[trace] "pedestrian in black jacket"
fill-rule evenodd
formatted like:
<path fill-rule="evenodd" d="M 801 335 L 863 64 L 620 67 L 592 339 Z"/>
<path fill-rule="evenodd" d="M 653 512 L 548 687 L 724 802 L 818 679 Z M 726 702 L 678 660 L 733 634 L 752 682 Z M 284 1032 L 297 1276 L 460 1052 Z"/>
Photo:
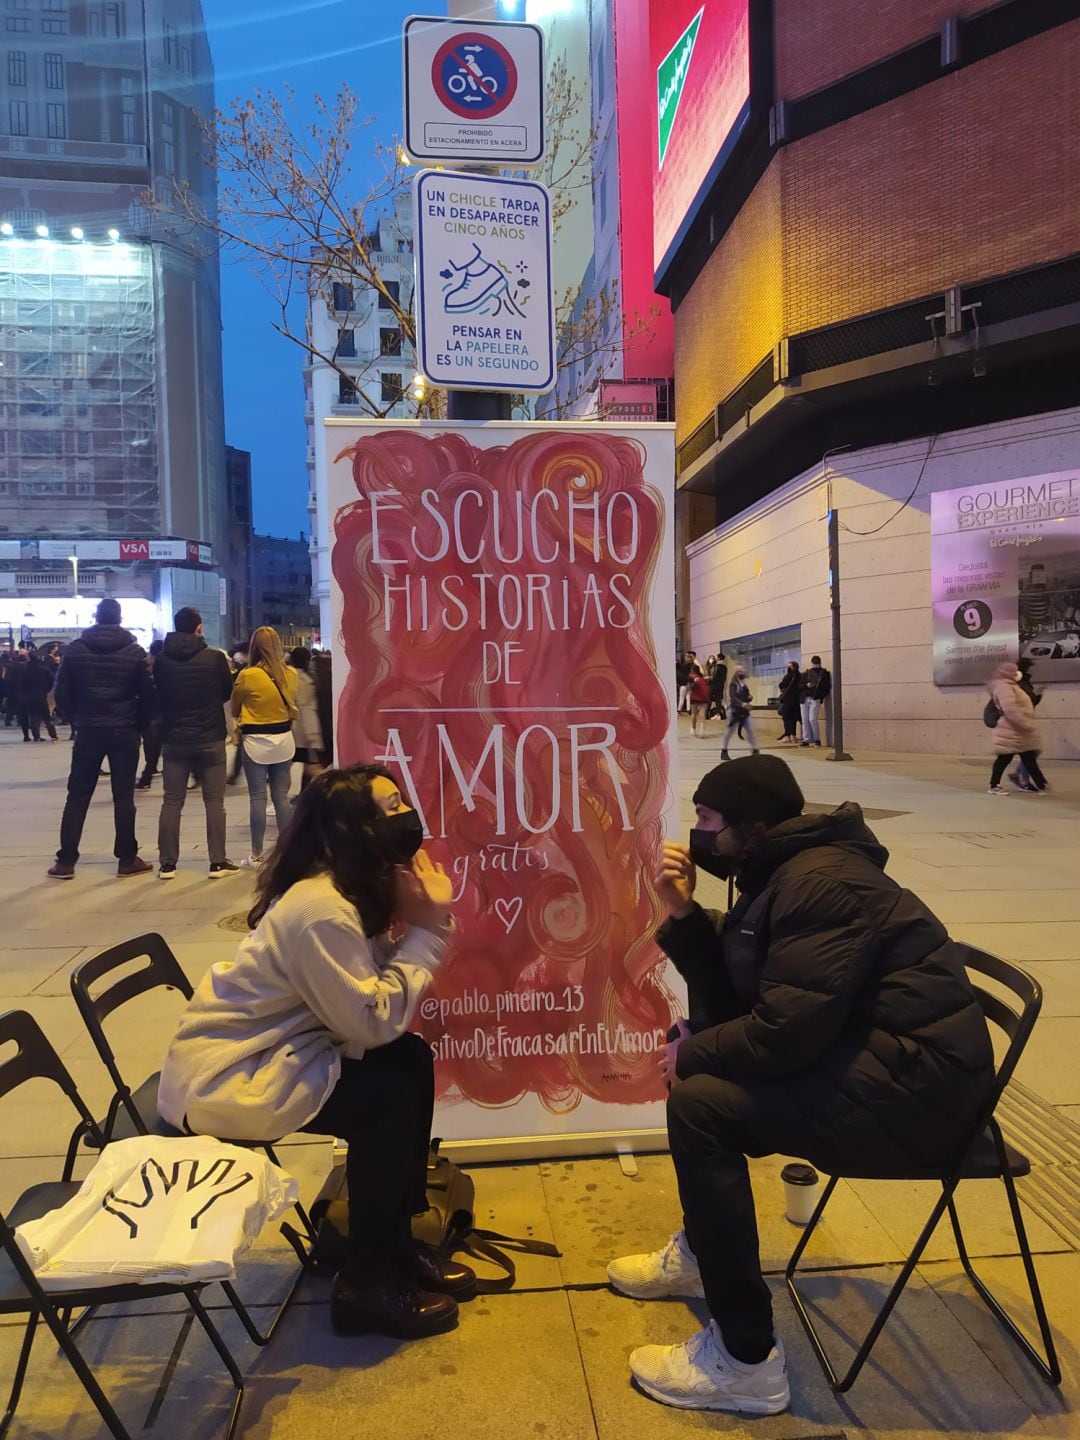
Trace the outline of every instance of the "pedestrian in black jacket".
<path fill-rule="evenodd" d="M 790 661 L 779 683 L 779 708 L 784 727 L 780 744 L 796 744 L 796 728 L 800 720 L 802 676 L 797 661 Z"/>
<path fill-rule="evenodd" d="M 18 711 L 25 741 L 42 742 L 41 728 L 44 723 L 51 741 L 57 743 L 59 738 L 49 710 L 49 696 L 53 686 L 53 673 L 38 650 L 32 647 L 27 650 L 25 660 L 18 662 L 14 672 Z"/>
<path fill-rule="evenodd" d="M 822 706 L 831 692 L 831 673 L 822 666 L 821 656 L 815 655 L 811 659 L 811 665 L 802 676 L 800 689 L 802 732 L 801 748 L 821 747 L 819 719 Z"/>
<path fill-rule="evenodd" d="M 741 757 L 706 774 L 694 797 L 697 819 L 688 846 L 667 844 L 656 890 L 670 912 L 657 940 L 688 984 L 691 1021 L 680 1022 L 662 1065 L 669 1079 L 668 1132 L 686 1226 L 660 1253 L 614 1261 L 608 1274 L 616 1289 L 638 1297 L 704 1295 L 713 1319 L 708 1329 L 682 1347 L 651 1347 L 630 1357 L 635 1378 L 654 1397 L 683 1407 L 775 1412 L 789 1400 L 781 1344 L 774 1334 L 769 1290 L 761 1275 L 755 1214 L 746 1157 L 781 1154 L 801 1157 L 831 1174 L 894 1175 L 953 1163 L 990 1096 L 994 1066 L 987 1026 L 959 958 L 943 926 L 921 902 L 883 873 L 888 856 L 851 803 L 825 815 L 803 815 L 803 796 L 788 767 L 776 756 Z M 703 910 L 694 900 L 696 866 L 722 878 L 734 875 L 741 897 L 727 916 Z"/>
<path fill-rule="evenodd" d="M 47 872 L 52 879 L 69 879 L 74 875 L 84 823 L 104 759 L 108 758 L 114 810 L 117 875 L 126 876 L 152 872 L 153 867 L 139 857 L 135 829 L 134 786 L 139 757 L 140 733 L 153 704 L 152 684 L 143 649 L 122 625 L 119 602 L 107 597 L 96 608 L 97 623 L 67 648 L 55 683 L 57 705 L 69 718 L 76 732 L 56 863 Z"/>
<path fill-rule="evenodd" d="M 226 856 L 226 818 L 224 798 L 227 774 L 225 706 L 230 699 L 234 682 L 226 654 L 207 645 L 200 611 L 184 606 L 174 616 L 175 631 L 167 635 L 153 670 L 160 713 L 164 794 L 159 823 L 159 874 L 162 879 L 174 878 L 178 861 L 181 817 L 190 776 L 194 775 L 203 790 L 211 880 L 239 870 Z"/>

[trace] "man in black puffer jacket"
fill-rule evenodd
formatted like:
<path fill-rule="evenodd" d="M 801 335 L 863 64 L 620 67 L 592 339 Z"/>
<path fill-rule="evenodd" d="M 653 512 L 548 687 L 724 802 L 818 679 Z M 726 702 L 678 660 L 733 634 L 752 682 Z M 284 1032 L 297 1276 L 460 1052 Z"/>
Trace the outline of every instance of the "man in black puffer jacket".
<path fill-rule="evenodd" d="M 664 1402 L 685 1407 L 772 1413 L 788 1403 L 782 1346 L 774 1336 L 769 1290 L 760 1272 L 755 1212 L 745 1156 L 796 1155 L 829 1172 L 888 1177 L 952 1163 L 989 1098 L 994 1070 L 988 1029 L 955 948 L 935 915 L 883 873 L 888 856 L 852 803 L 825 815 L 803 815 L 804 799 L 789 768 L 778 757 L 752 756 L 727 763 L 705 775 L 694 796 L 697 819 L 688 848 L 668 843 L 656 887 L 670 914 L 657 939 L 689 986 L 690 1018 L 673 1038 L 662 1066 L 669 1081 L 668 1130 L 686 1225 L 660 1253 L 614 1261 L 608 1274 L 615 1288 L 638 1298 L 703 1294 L 714 1321 L 686 1346 L 648 1347 L 631 1355 L 631 1369 L 642 1388 Z M 741 897 L 727 916 L 705 911 L 693 900 L 697 866 L 721 878 L 734 875 Z"/>
<path fill-rule="evenodd" d="M 122 628 L 120 603 L 107 597 L 96 608 L 97 623 L 67 648 L 55 685 L 56 704 L 76 730 L 57 861 L 47 873 L 53 879 L 73 878 L 86 815 L 104 759 L 108 758 L 114 809 L 117 875 L 126 876 L 152 872 L 153 867 L 139 857 L 135 829 L 134 790 L 142 727 L 153 706 L 153 694 L 146 654 L 128 630 Z"/>
<path fill-rule="evenodd" d="M 167 636 L 153 668 L 160 712 L 164 796 L 159 822 L 160 879 L 174 878 L 179 854 L 180 823 L 189 777 L 193 774 L 202 786 L 211 878 L 220 878 L 239 869 L 226 857 L 226 817 L 224 800 L 227 771 L 225 706 L 231 696 L 234 678 L 225 654 L 206 645 L 201 614 L 193 607 L 182 607 L 174 616 L 175 631 Z"/>

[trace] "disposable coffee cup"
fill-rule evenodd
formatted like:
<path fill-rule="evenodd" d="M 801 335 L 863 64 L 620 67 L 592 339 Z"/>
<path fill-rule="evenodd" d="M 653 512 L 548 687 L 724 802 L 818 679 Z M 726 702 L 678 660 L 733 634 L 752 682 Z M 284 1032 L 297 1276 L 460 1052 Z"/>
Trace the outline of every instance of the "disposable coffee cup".
<path fill-rule="evenodd" d="M 811 1220 L 819 1198 L 819 1175 L 813 1167 L 804 1163 L 792 1163 L 785 1166 L 781 1173 L 785 1194 L 786 1218 L 793 1224 L 804 1226 Z"/>

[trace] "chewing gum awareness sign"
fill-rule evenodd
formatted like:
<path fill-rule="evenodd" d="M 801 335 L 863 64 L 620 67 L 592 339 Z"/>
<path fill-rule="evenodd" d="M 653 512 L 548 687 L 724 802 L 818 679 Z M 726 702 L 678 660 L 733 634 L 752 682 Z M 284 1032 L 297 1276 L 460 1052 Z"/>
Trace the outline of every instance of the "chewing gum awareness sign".
<path fill-rule="evenodd" d="M 420 370 L 436 384 L 455 389 L 544 393 L 555 387 L 556 375 L 550 202 L 547 190 L 537 183 L 442 171 L 423 171 L 413 182 L 417 281 L 417 351 Z"/>
<path fill-rule="evenodd" d="M 662 1129 L 664 1108 L 656 1063 L 679 1008 L 653 937 L 665 913 L 652 886 L 665 834 L 677 832 L 673 701 L 666 680 L 674 666 L 673 434 L 668 426 L 587 426 L 329 421 L 335 624 L 343 645 L 336 665 L 338 762 L 377 761 L 395 771 L 425 822 L 427 852 L 453 876 L 455 929 L 448 954 L 416 1018 L 435 1056 L 441 1136 L 479 1140 Z"/>
<path fill-rule="evenodd" d="M 983 684 L 1002 661 L 1026 657 L 1033 660 L 1035 682 L 1080 681 L 1080 471 L 1065 471 L 985 483 L 934 493 L 931 498 L 932 567 L 934 612 L 934 678 L 937 685 Z"/>

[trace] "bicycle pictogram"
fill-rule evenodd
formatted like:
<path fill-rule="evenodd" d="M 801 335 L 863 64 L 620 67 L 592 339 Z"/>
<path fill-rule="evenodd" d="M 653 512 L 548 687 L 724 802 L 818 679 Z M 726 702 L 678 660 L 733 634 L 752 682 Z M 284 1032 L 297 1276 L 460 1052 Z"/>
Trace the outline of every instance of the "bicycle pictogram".
<path fill-rule="evenodd" d="M 518 84 L 517 66 L 510 52 L 496 39 L 477 33 L 456 36 L 443 44 L 436 53 L 432 66 L 432 81 L 435 92 L 443 106 L 456 116 L 489 119 L 501 113 L 513 100 Z"/>

